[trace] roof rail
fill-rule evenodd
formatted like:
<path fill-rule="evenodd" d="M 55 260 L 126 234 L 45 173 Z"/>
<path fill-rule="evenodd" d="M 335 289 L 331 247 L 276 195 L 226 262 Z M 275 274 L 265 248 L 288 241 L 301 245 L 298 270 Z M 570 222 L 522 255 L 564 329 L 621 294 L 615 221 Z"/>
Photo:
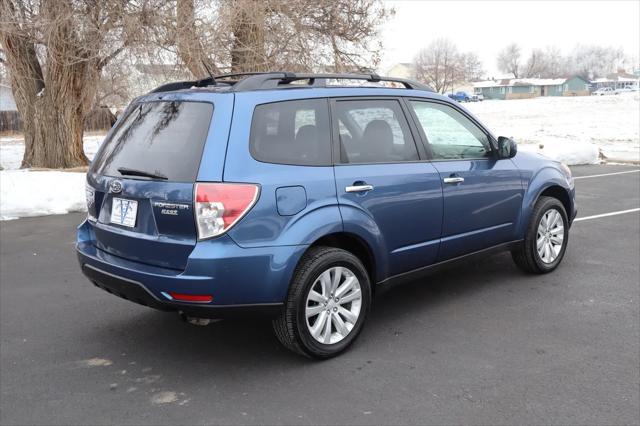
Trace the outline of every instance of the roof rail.
<path fill-rule="evenodd" d="M 382 77 L 374 73 L 365 74 L 333 73 L 324 74 L 279 72 L 245 72 L 217 75 L 199 80 L 174 82 L 165 84 L 154 89 L 149 93 L 155 93 L 187 89 L 195 87 L 215 86 L 220 83 L 232 86 L 234 91 L 246 91 L 262 89 L 271 89 L 286 86 L 296 81 L 308 80 L 310 84 L 306 87 L 327 87 L 327 80 L 361 80 L 372 83 L 387 82 L 400 83 L 407 89 L 428 91 L 433 92 L 431 87 L 411 80 L 393 77 Z M 234 77 L 246 77 L 238 80 L 223 81 Z"/>
<path fill-rule="evenodd" d="M 207 77 L 207 78 L 199 80 L 187 81 L 189 80 L 168 83 L 157 87 L 148 93 L 155 93 L 172 91 L 179 90 L 188 89 L 192 87 L 203 87 L 216 84 L 215 78 L 211 77 Z"/>
<path fill-rule="evenodd" d="M 327 80 L 361 80 L 373 83 L 383 82 L 389 82 L 400 83 L 407 89 L 433 91 L 430 87 L 414 81 L 406 79 L 393 77 L 382 77 L 374 73 L 367 74 L 331 73 L 324 74 L 304 73 L 275 72 L 273 73 L 264 73 L 250 76 L 236 83 L 233 87 L 233 91 L 245 91 L 263 89 L 271 89 L 280 87 L 296 81 L 304 80 L 308 80 L 310 87 L 327 87 Z"/>
<path fill-rule="evenodd" d="M 224 80 L 230 78 L 252 76 L 266 74 L 265 72 L 244 72 L 240 73 L 231 73 L 212 76 L 197 80 L 188 80 L 168 83 L 157 87 L 149 93 L 155 93 L 187 89 L 194 87 L 199 87 L 214 86 L 218 84 L 220 80 Z M 237 83 L 237 81 L 220 81 L 223 83 L 231 85 Z"/>

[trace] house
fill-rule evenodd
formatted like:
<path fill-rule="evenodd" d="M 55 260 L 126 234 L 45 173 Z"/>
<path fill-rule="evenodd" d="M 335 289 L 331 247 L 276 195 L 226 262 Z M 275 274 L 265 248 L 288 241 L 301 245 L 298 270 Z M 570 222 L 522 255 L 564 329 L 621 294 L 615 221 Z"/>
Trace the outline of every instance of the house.
<path fill-rule="evenodd" d="M 619 70 L 615 73 L 609 74 L 605 77 L 595 79 L 590 82 L 592 90 L 597 90 L 606 87 L 610 87 L 616 89 L 639 87 L 640 76 L 638 75 L 627 73 L 623 70 Z"/>
<path fill-rule="evenodd" d="M 590 82 L 579 76 L 575 76 L 567 78 L 543 79 L 536 78 L 491 80 L 478 82 L 473 83 L 474 89 L 474 94 L 482 94 L 485 99 L 517 99 L 530 98 L 542 96 L 581 96 L 590 94 L 589 86 Z"/>
<path fill-rule="evenodd" d="M 0 84 L 0 132 L 16 132 L 22 130 L 22 122 L 13 96 L 12 89 L 9 85 Z"/>
<path fill-rule="evenodd" d="M 414 64 L 410 63 L 398 63 L 393 66 L 386 72 L 386 76 L 393 77 L 411 79 L 415 79 L 415 68 Z"/>
<path fill-rule="evenodd" d="M 9 85 L 0 84 L 0 111 L 17 111 L 15 100 L 13 96 L 12 89 Z"/>

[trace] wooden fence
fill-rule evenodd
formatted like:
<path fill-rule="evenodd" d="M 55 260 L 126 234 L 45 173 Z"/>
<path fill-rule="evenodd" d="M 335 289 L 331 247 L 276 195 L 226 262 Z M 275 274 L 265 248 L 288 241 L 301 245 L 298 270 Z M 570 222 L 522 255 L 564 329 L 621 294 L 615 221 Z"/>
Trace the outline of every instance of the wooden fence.
<path fill-rule="evenodd" d="M 107 108 L 96 108 L 89 113 L 85 119 L 84 129 L 90 131 L 109 130 L 116 121 L 116 116 Z M 18 111 L 0 111 L 0 133 L 15 133 L 22 132 L 23 128 L 23 123 Z"/>

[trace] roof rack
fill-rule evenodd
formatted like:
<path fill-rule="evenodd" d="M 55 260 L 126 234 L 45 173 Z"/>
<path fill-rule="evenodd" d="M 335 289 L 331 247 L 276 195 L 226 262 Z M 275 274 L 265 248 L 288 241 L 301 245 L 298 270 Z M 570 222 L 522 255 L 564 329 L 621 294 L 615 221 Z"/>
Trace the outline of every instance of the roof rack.
<path fill-rule="evenodd" d="M 180 81 L 168 83 L 157 87 L 148 93 L 156 93 L 187 89 L 194 87 L 205 87 L 211 85 L 216 85 L 215 78 L 210 77 L 203 79 L 199 80 L 187 81 Z"/>
<path fill-rule="evenodd" d="M 390 82 L 402 84 L 406 89 L 432 91 L 434 90 L 430 87 L 414 81 L 406 79 L 393 77 L 382 77 L 374 73 L 365 74 L 335 73 L 319 74 L 305 73 L 274 72 L 276 73 L 263 73 L 250 76 L 240 81 L 233 86 L 233 91 L 245 91 L 263 89 L 272 89 L 288 85 L 296 81 L 309 80 L 308 87 L 327 87 L 327 80 L 361 80 L 372 83 L 385 82 Z"/>
<path fill-rule="evenodd" d="M 188 80 L 168 83 L 157 87 L 149 93 L 156 93 L 179 90 L 188 89 L 194 87 L 200 87 L 215 86 L 221 83 L 228 85 L 232 85 L 238 82 L 237 80 L 227 81 L 217 81 L 220 80 L 225 80 L 229 78 L 250 76 L 268 74 L 264 72 L 246 72 L 242 73 L 230 73 L 207 77 L 199 80 Z"/>
<path fill-rule="evenodd" d="M 382 81 L 402 84 L 407 89 L 428 91 L 433 92 L 433 88 L 411 80 L 393 77 L 382 77 L 374 73 L 364 74 L 335 73 L 330 74 L 297 73 L 285 72 L 248 72 L 244 73 L 234 73 L 218 75 L 199 80 L 174 82 L 162 85 L 149 92 L 155 93 L 187 89 L 194 87 L 216 86 L 221 83 L 227 86 L 232 86 L 232 91 L 247 91 L 263 89 L 271 89 L 285 87 L 327 87 L 327 80 L 361 80 L 372 83 L 377 83 Z M 306 86 L 291 85 L 291 83 L 306 80 L 310 83 Z M 242 79 L 232 80 L 236 77 L 247 77 Z"/>

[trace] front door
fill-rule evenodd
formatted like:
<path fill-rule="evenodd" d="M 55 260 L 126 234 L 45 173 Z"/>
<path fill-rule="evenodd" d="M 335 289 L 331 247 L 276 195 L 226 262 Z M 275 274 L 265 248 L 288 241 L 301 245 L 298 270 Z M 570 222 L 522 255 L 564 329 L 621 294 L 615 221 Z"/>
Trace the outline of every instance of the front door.
<path fill-rule="evenodd" d="M 396 98 L 381 99 L 337 100 L 332 103 L 334 134 L 340 145 L 335 172 L 338 199 L 346 233 L 352 231 L 354 227 L 365 227 L 368 234 L 378 236 L 377 246 L 382 245 L 388 260 L 387 275 L 394 275 L 434 263 L 437 258 L 442 220 L 442 186 L 439 172 L 428 162 L 421 159 L 401 103 Z"/>
<path fill-rule="evenodd" d="M 434 166 L 438 171 L 443 184 L 443 202 L 444 206 L 441 243 L 439 260 L 446 260 L 506 242 L 514 240 L 516 223 L 520 213 L 524 192 L 519 171 L 511 159 L 497 159 L 492 150 L 487 133 L 459 110 L 445 103 L 415 100 L 410 102 L 416 117 L 424 133 Z"/>

